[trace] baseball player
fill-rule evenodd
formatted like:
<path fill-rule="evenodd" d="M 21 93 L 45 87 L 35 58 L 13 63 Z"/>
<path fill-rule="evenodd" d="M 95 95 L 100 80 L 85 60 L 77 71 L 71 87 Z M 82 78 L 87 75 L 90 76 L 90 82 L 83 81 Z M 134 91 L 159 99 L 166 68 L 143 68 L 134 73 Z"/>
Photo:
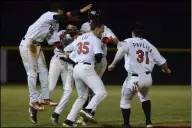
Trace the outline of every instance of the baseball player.
<path fill-rule="evenodd" d="M 63 95 L 59 103 L 55 109 L 54 112 L 51 117 L 52 122 L 54 125 L 58 125 L 58 120 L 59 116 L 63 110 L 71 95 L 72 91 L 72 86 L 74 82 L 74 80 L 72 76 L 73 68 L 72 63 L 71 65 L 67 58 L 67 57 L 64 53 L 64 47 L 71 43 L 75 39 L 77 34 L 78 34 L 77 27 L 78 20 L 72 20 L 67 23 L 68 24 L 66 30 L 62 30 L 57 34 L 59 34 L 61 39 L 62 45 L 57 45 L 55 49 L 54 50 L 55 55 L 52 58 L 50 63 L 49 74 L 49 88 L 52 92 L 55 87 L 58 80 L 58 77 L 61 76 L 62 81 L 64 90 Z"/>
<path fill-rule="evenodd" d="M 95 68 L 97 73 L 100 77 L 102 77 L 107 67 L 107 57 L 106 59 L 107 53 L 107 44 L 112 43 L 116 45 L 119 41 L 119 40 L 112 31 L 112 30 L 105 25 L 104 26 L 104 33 L 103 31 L 101 39 L 102 41 L 102 49 L 104 54 L 104 58 L 103 56 L 101 63 L 96 64 Z M 96 20 L 102 19 L 101 18 L 101 11 L 97 9 L 91 8 L 88 12 L 88 16 L 89 22 L 85 22 L 81 27 L 81 28 L 80 32 L 81 31 L 85 33 L 85 32 L 89 32 L 91 27 L 90 28 L 90 23 Z M 89 94 L 89 96 L 83 107 L 84 110 L 85 108 L 89 102 L 90 100 L 93 96 L 94 95 L 92 91 L 90 89 Z M 86 125 L 86 122 L 81 115 L 77 121 L 77 123 L 82 125 Z"/>
<path fill-rule="evenodd" d="M 77 63 L 74 68 L 73 72 L 73 76 L 75 81 L 76 88 L 78 93 L 78 97 L 74 104 L 73 105 L 71 110 L 63 124 L 66 127 L 75 126 L 74 122 L 77 115 L 80 110 L 83 106 L 83 105 L 86 101 L 88 96 L 88 86 L 95 94 L 89 103 L 86 107 L 85 110 L 80 112 L 81 116 L 82 116 L 89 121 L 93 123 L 96 123 L 96 121 L 93 117 L 92 113 L 96 110 L 97 106 L 100 102 L 106 98 L 107 94 L 103 83 L 101 79 L 96 72 L 94 68 L 94 64 L 97 63 L 95 62 L 100 63 L 103 55 L 103 50 L 102 52 L 101 46 L 102 44 L 100 39 L 101 35 L 104 30 L 104 26 L 102 22 L 101 21 L 91 22 L 91 32 L 86 33 L 80 36 L 71 44 L 67 46 L 64 50 L 67 51 L 75 51 L 75 59 Z"/>
<path fill-rule="evenodd" d="M 132 38 L 129 38 L 123 41 L 118 43 L 118 50 L 114 59 L 112 63 L 108 66 L 108 71 L 112 71 L 115 66 L 116 66 L 117 62 L 121 60 L 124 55 L 125 63 L 125 65 L 124 63 L 125 68 L 128 73 L 128 75 L 123 84 L 122 90 L 121 93 L 121 97 L 120 106 L 121 108 L 124 121 L 123 128 L 131 128 L 131 126 L 129 122 L 131 110 L 131 106 L 130 103 L 134 95 L 138 92 L 139 99 L 140 99 L 145 116 L 146 120 L 146 127 L 148 128 L 152 128 L 153 126 L 151 120 L 151 104 L 148 93 L 152 85 L 152 80 L 151 73 L 155 64 L 156 64 L 161 67 L 163 71 L 167 73 L 171 73 L 171 71 L 168 67 L 167 62 L 166 64 L 166 59 L 162 57 L 156 48 L 148 41 L 144 38 L 143 37 L 144 32 L 141 28 L 132 30 Z"/>
<path fill-rule="evenodd" d="M 57 33 L 59 26 L 57 22 L 59 20 L 64 20 L 68 18 L 70 18 L 74 15 L 79 15 L 84 12 L 91 8 L 91 4 L 85 7 L 79 11 L 71 12 L 67 12 L 64 16 L 63 10 L 60 4 L 53 4 L 50 11 L 48 11 L 41 15 L 39 19 L 34 22 L 28 29 L 26 34 L 22 40 L 19 47 L 20 54 L 27 74 L 28 85 L 30 97 L 29 107 L 30 118 L 33 123 L 37 123 L 37 110 L 41 111 L 44 110 L 44 106 L 41 104 L 48 104 L 52 106 L 58 105 L 57 104 L 57 103 L 52 101 L 49 97 L 48 80 L 48 73 L 47 66 L 46 64 L 44 55 L 40 45 L 45 39 L 51 45 L 55 43 L 60 41 L 59 37 Z M 38 73 L 41 85 L 41 93 L 39 96 L 36 89 L 36 85 L 37 77 Z"/>

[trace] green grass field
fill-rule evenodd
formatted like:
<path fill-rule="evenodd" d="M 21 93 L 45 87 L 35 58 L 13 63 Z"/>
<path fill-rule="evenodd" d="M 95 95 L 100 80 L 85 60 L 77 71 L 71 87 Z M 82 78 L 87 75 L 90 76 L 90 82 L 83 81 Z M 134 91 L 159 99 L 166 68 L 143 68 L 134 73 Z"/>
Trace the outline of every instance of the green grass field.
<path fill-rule="evenodd" d="M 153 86 L 150 92 L 150 98 L 152 102 L 152 120 L 154 124 L 168 123 L 172 123 L 185 122 L 190 123 L 191 119 L 190 114 L 191 116 L 191 99 L 190 101 L 191 95 L 191 86 Z M 35 125 L 31 123 L 28 117 L 28 89 L 27 85 L 25 86 L 9 85 L 2 85 L 1 88 L 1 127 L 34 127 L 38 126 L 43 127 L 53 126 L 50 120 L 50 116 L 55 109 L 48 106 L 45 106 L 45 111 L 38 113 L 38 124 Z M 98 107 L 96 115 L 96 118 L 99 124 L 116 125 L 122 125 L 122 120 L 121 111 L 119 106 L 120 102 L 120 98 L 121 86 L 106 86 L 107 92 L 108 92 L 108 96 Z M 131 118 L 131 125 L 144 125 L 145 121 L 144 122 L 144 117 L 140 101 L 136 95 L 133 100 L 131 105 L 132 109 Z M 76 89 L 74 89 L 72 96 L 70 100 L 62 114 L 59 120 L 61 124 L 69 112 L 72 105 L 77 97 Z M 51 95 L 53 100 L 59 101 L 63 91 L 62 86 L 58 86 Z"/>

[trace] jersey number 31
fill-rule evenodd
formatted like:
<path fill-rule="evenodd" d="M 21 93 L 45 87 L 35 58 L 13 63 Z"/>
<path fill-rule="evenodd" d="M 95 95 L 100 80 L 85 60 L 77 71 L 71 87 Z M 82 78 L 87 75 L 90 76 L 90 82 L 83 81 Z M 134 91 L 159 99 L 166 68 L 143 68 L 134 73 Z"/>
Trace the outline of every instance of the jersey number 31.
<path fill-rule="evenodd" d="M 89 42 L 80 42 L 76 45 L 78 46 L 78 50 L 77 53 L 80 54 L 87 54 L 89 51 L 89 46 L 88 48 Z"/>
<path fill-rule="evenodd" d="M 146 58 L 146 62 L 144 63 L 149 64 L 148 51 L 145 52 L 145 53 L 141 50 L 137 50 L 136 54 L 138 54 L 138 58 L 137 59 L 138 63 L 142 63 L 144 60 L 144 55 Z"/>

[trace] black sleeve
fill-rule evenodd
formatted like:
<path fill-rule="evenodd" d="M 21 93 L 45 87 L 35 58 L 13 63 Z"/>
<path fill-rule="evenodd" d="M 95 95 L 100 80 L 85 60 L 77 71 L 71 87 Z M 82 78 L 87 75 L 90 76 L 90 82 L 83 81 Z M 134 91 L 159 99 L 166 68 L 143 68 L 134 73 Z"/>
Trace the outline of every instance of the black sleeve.
<path fill-rule="evenodd" d="M 96 62 L 100 63 L 102 59 L 103 55 L 102 53 L 97 53 L 96 55 L 95 53 L 95 58 Z"/>
<path fill-rule="evenodd" d="M 73 16 L 81 16 L 82 13 L 79 11 L 72 11 L 71 14 Z"/>
<path fill-rule="evenodd" d="M 69 18 L 65 15 L 61 15 L 60 14 L 56 15 L 53 15 L 53 19 L 56 20 L 67 20 Z"/>

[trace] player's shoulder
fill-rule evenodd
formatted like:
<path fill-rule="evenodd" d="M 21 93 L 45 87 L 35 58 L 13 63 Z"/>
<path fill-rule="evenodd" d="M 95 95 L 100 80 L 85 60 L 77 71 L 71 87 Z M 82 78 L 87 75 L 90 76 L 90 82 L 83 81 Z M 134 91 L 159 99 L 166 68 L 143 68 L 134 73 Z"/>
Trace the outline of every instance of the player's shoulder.
<path fill-rule="evenodd" d="M 104 31 L 111 31 L 111 29 L 105 25 L 104 26 Z"/>
<path fill-rule="evenodd" d="M 88 22 L 86 22 L 82 24 L 82 26 L 85 25 L 89 25 L 90 27 L 90 23 Z"/>
<path fill-rule="evenodd" d="M 54 12 L 48 11 L 44 13 L 40 16 L 43 17 L 45 19 L 53 19 L 53 15 L 56 15 L 58 13 Z"/>
<path fill-rule="evenodd" d="M 42 14 L 44 16 L 52 16 L 58 14 L 55 12 L 48 11 Z"/>

